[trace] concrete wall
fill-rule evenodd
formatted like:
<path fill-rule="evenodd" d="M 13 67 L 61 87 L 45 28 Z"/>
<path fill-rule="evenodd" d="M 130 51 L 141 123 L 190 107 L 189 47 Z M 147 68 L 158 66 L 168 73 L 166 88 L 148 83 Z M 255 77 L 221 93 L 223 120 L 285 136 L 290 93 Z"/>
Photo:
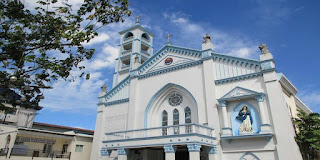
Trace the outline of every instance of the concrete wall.
<path fill-rule="evenodd" d="M 72 152 L 71 155 L 71 160 L 86 160 L 90 159 L 92 144 L 92 138 L 83 137 L 77 136 L 76 135 L 73 139 L 73 140 L 70 145 L 68 152 Z M 77 152 L 75 151 L 76 145 L 83 145 L 83 151 L 81 152 Z"/>
<path fill-rule="evenodd" d="M 38 157 L 33 157 L 35 158 L 30 157 L 16 156 L 12 156 L 9 158 L 5 158 L 4 156 L 0 156 L 0 159 L 3 160 L 70 160 L 67 158 L 54 158 Z"/>

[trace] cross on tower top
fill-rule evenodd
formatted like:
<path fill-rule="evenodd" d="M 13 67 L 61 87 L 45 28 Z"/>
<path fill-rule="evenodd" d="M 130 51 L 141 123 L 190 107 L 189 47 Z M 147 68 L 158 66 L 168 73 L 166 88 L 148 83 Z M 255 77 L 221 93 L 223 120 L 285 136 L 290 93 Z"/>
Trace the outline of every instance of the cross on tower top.
<path fill-rule="evenodd" d="M 170 37 L 174 36 L 173 35 L 169 33 L 168 34 L 166 37 L 168 39 L 167 44 L 171 44 L 170 39 Z"/>
<path fill-rule="evenodd" d="M 136 23 L 139 23 L 139 19 L 142 17 L 138 16 L 134 19 L 136 19 Z"/>

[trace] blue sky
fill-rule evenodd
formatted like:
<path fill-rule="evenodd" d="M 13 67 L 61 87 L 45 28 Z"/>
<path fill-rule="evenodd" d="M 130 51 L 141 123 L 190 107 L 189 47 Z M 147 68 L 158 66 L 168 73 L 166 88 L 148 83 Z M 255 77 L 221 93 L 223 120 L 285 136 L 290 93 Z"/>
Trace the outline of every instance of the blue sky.
<path fill-rule="evenodd" d="M 80 79 L 72 83 L 61 81 L 53 85 L 54 89 L 45 91 L 45 99 L 41 104 L 44 108 L 36 117 L 35 121 L 90 129 L 94 129 L 95 125 L 97 97 L 101 86 L 106 82 L 109 90 L 112 84 L 113 64 L 118 52 L 119 37 L 118 32 L 134 25 L 134 18 L 139 15 L 141 24 L 155 34 L 154 43 L 154 51 L 156 51 L 166 43 L 165 35 L 169 33 L 173 34 L 172 41 L 174 45 L 197 49 L 201 49 L 202 37 L 207 33 L 211 34 L 216 52 L 247 58 L 258 59 L 260 53 L 258 47 L 262 42 L 266 43 L 274 57 L 278 71 L 284 73 L 289 80 L 299 89 L 298 97 L 314 111 L 320 112 L 320 74 L 317 70 L 320 58 L 319 46 L 320 42 L 320 1 L 316 0 L 245 0 L 228 0 L 220 1 L 204 0 L 200 1 L 172 0 L 151 1 L 147 0 L 130 0 L 133 15 L 122 24 L 112 24 L 103 28 L 98 37 L 85 46 L 97 49 L 96 53 L 92 60 L 83 63 L 91 73 L 91 79 L 88 81 Z M 69 0 L 75 7 L 82 2 Z M 28 7 L 35 6 L 32 1 Z"/>

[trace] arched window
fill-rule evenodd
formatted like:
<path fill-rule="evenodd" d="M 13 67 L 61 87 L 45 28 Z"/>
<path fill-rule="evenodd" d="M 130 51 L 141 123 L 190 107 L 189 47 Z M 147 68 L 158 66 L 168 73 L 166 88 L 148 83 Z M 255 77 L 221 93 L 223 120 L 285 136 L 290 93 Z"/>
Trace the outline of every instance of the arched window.
<path fill-rule="evenodd" d="M 168 124 L 168 115 L 166 111 L 164 110 L 162 113 L 162 126 L 167 126 Z"/>
<path fill-rule="evenodd" d="M 185 124 L 191 123 L 191 109 L 188 107 L 187 106 L 184 110 L 185 114 Z M 192 133 L 192 129 L 191 125 L 186 125 L 185 131 L 187 132 L 185 133 Z"/>
<path fill-rule="evenodd" d="M 133 36 L 134 35 L 130 32 L 126 35 L 125 39 L 132 38 Z"/>
<path fill-rule="evenodd" d="M 173 114 L 173 125 L 179 125 L 179 111 L 176 109 L 174 109 Z M 174 134 L 179 134 L 179 126 L 175 127 L 174 128 Z"/>
<path fill-rule="evenodd" d="M 142 38 L 143 38 L 147 41 L 149 41 L 148 35 L 145 33 L 143 35 L 142 33 Z"/>
<path fill-rule="evenodd" d="M 191 111 L 189 107 L 186 107 L 184 111 L 185 111 L 185 123 L 191 123 Z"/>
<path fill-rule="evenodd" d="M 179 125 L 179 111 L 176 109 L 174 109 L 173 114 L 173 125 Z"/>
<path fill-rule="evenodd" d="M 167 111 L 164 110 L 162 113 L 162 126 L 168 126 L 168 116 Z M 162 131 L 162 135 L 167 135 L 167 127 L 163 127 Z"/>

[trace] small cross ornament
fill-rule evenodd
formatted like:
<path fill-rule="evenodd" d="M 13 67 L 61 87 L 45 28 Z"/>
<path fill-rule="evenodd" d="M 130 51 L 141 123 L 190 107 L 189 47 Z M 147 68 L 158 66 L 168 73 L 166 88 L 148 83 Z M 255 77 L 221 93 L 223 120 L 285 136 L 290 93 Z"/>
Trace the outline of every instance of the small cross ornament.
<path fill-rule="evenodd" d="M 167 44 L 171 44 L 170 39 L 170 37 L 174 36 L 171 34 L 169 34 L 165 37 L 168 39 Z"/>
<path fill-rule="evenodd" d="M 136 19 L 136 23 L 139 23 L 139 19 L 142 17 L 138 16 L 134 19 Z"/>

